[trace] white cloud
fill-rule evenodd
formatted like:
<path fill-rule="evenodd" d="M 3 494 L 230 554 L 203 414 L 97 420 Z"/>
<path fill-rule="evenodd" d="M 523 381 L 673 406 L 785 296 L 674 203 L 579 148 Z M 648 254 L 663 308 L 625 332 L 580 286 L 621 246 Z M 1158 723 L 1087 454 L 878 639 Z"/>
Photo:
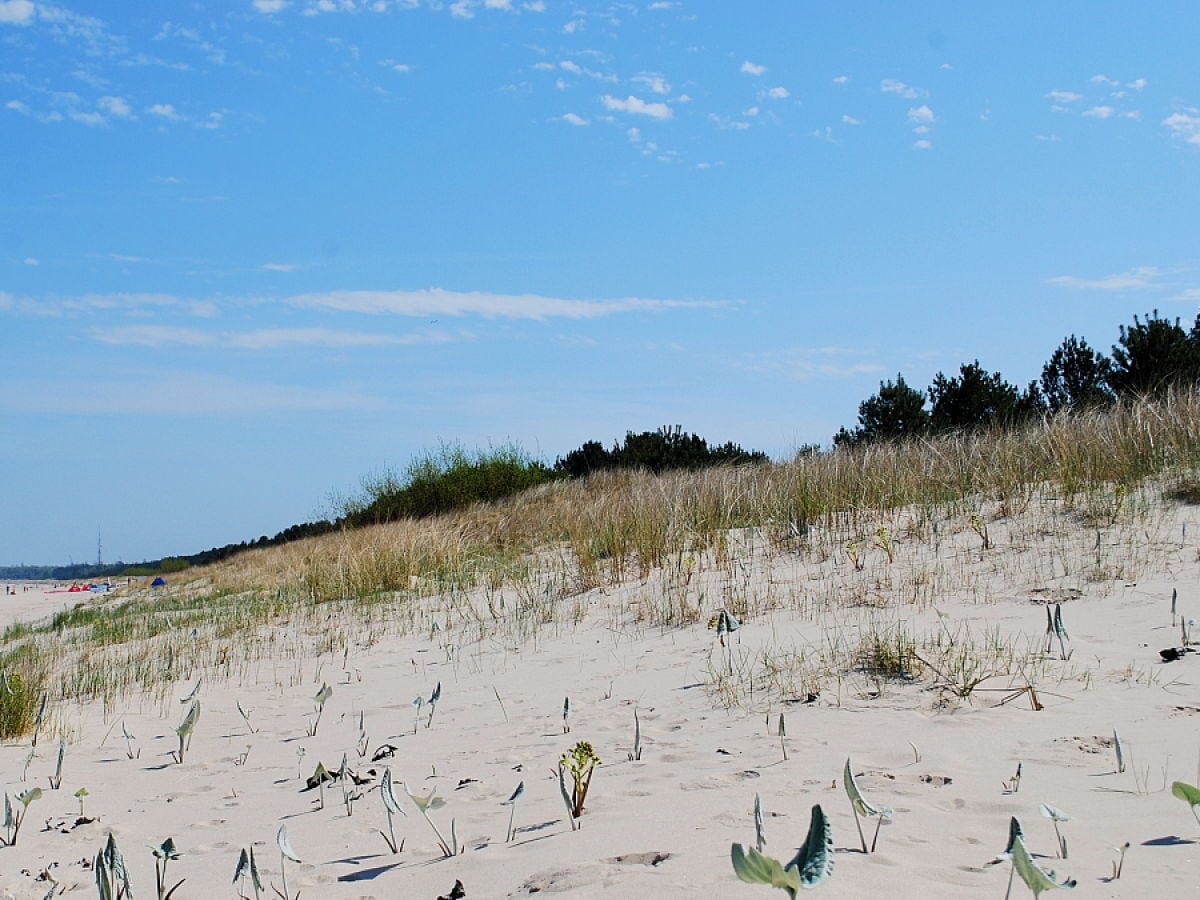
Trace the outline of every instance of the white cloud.
<path fill-rule="evenodd" d="M 1200 288 L 1189 288 L 1169 298 L 1172 301 L 1200 301 Z"/>
<path fill-rule="evenodd" d="M 910 86 L 900 81 L 892 79 L 883 79 L 880 85 L 881 91 L 888 93 L 895 93 L 907 99 L 916 99 L 927 94 L 924 90 Z"/>
<path fill-rule="evenodd" d="M 794 380 L 807 380 L 815 378 L 830 378 L 851 377 L 881 372 L 883 367 L 876 363 L 855 360 L 862 355 L 860 352 L 840 347 L 817 347 L 813 348 L 798 348 L 780 351 L 748 354 L 743 358 L 742 366 L 750 370 Z"/>
<path fill-rule="evenodd" d="M 1140 78 L 1126 84 L 1126 86 L 1138 91 L 1142 90 L 1147 86 L 1148 82 L 1145 78 Z"/>
<path fill-rule="evenodd" d="M 766 72 L 767 68 L 762 65 L 758 65 L 748 60 L 743 62 L 740 68 L 740 72 L 754 76 L 760 76 Z"/>
<path fill-rule="evenodd" d="M 832 78 L 832 83 L 841 85 L 845 84 L 849 82 L 849 77 L 845 75 L 840 75 Z"/>
<path fill-rule="evenodd" d="M 36 267 L 40 265 L 40 261 L 33 257 L 27 257 L 22 260 L 24 265 L 29 266 Z"/>
<path fill-rule="evenodd" d="M 936 118 L 934 113 L 930 107 L 925 105 L 915 108 L 910 108 L 907 114 L 908 122 L 911 124 L 925 125 L 934 122 Z"/>
<path fill-rule="evenodd" d="M 31 22 L 35 13 L 35 7 L 31 0 L 0 0 L 0 23 L 6 24 L 25 25 Z"/>
<path fill-rule="evenodd" d="M 89 335 L 95 340 L 104 344 L 157 348 L 171 346 L 207 347 L 242 350 L 267 350 L 293 346 L 341 348 L 406 345 L 450 342 L 452 338 L 444 332 L 399 335 L 320 328 L 283 328 L 240 331 L 207 331 L 200 329 L 168 326 L 136 325 L 111 328 L 93 328 Z"/>
<path fill-rule="evenodd" d="M 632 80 L 635 82 L 643 85 L 653 93 L 662 95 L 669 94 L 671 90 L 671 86 L 661 75 L 654 73 L 648 73 L 636 76 Z"/>
<path fill-rule="evenodd" d="M 723 307 L 727 305 L 719 302 L 659 300 L 635 298 L 608 300 L 574 300 L 534 295 L 509 295 L 480 292 L 455 292 L 438 289 L 415 291 L 338 291 L 289 297 L 283 302 L 296 307 L 375 315 L 384 314 L 418 317 L 479 315 L 488 318 L 529 319 L 539 320 L 549 318 L 588 319 L 622 313 Z"/>
<path fill-rule="evenodd" d="M 510 0 L 484 0 L 484 9 L 515 12 Z"/>
<path fill-rule="evenodd" d="M 569 60 L 564 60 L 559 62 L 559 67 L 564 70 L 576 74 L 582 74 L 583 70 L 577 63 Z"/>
<path fill-rule="evenodd" d="M 469 19 L 474 17 L 474 12 L 470 0 L 457 0 L 457 2 L 452 3 L 449 8 L 452 16 L 456 18 Z"/>
<path fill-rule="evenodd" d="M 73 121 L 77 121 L 90 127 L 93 127 L 105 124 L 105 119 L 101 114 L 94 112 L 89 112 L 69 111 L 68 115 Z"/>
<path fill-rule="evenodd" d="M 153 104 L 145 110 L 147 114 L 158 116 L 173 121 L 177 121 L 183 118 L 176 110 L 172 104 Z"/>
<path fill-rule="evenodd" d="M 98 106 L 110 115 L 119 118 L 132 118 L 133 114 L 130 105 L 124 98 L 113 96 L 102 96 L 97 102 Z"/>
<path fill-rule="evenodd" d="M 914 142 L 913 147 L 914 149 L 923 150 L 930 150 L 933 146 L 932 141 L 925 139 L 921 139 Z"/>
<path fill-rule="evenodd" d="M 854 126 L 862 124 L 860 120 L 849 115 L 843 114 L 841 118 L 842 123 L 847 125 Z"/>
<path fill-rule="evenodd" d="M 1110 291 L 1136 290 L 1157 287 L 1155 281 L 1162 273 L 1157 267 L 1145 266 L 1135 268 L 1124 273 L 1115 274 L 1096 279 L 1088 279 L 1075 276 L 1057 276 L 1047 279 L 1047 284 L 1074 289 L 1086 289 Z"/>
<path fill-rule="evenodd" d="M 573 34 L 583 30 L 585 24 L 582 19 L 573 19 L 565 24 L 562 28 L 563 33 L 569 34 Z"/>
<path fill-rule="evenodd" d="M 288 273 L 297 271 L 299 267 L 293 264 L 279 263 L 266 263 L 259 266 L 260 270 L 273 272 Z"/>
<path fill-rule="evenodd" d="M 257 12 L 266 14 L 270 14 L 278 12 L 284 9 L 288 4 L 288 0 L 253 0 L 253 6 Z"/>
<path fill-rule="evenodd" d="M 619 111 L 632 114 L 643 115 L 662 120 L 672 118 L 672 110 L 665 103 L 657 102 L 648 103 L 635 96 L 631 95 L 623 100 L 605 94 L 601 99 L 607 109 L 614 111 Z"/>
<path fill-rule="evenodd" d="M 546 9 L 545 3 L 540 0 L 533 0 L 533 2 L 527 2 L 523 4 L 523 8 L 528 11 L 538 13 L 544 12 Z"/>
<path fill-rule="evenodd" d="M 1082 115 L 1088 117 L 1092 117 L 1100 119 L 1107 119 L 1111 117 L 1116 113 L 1116 108 L 1109 106 L 1095 106 L 1083 112 Z"/>
<path fill-rule="evenodd" d="M 1078 102 L 1083 99 L 1083 95 L 1079 93 L 1070 91 L 1065 91 L 1056 89 L 1044 94 L 1045 97 L 1061 104 Z"/>
<path fill-rule="evenodd" d="M 1110 78 L 1102 74 L 1097 74 L 1090 79 L 1091 83 L 1102 84 L 1114 87 L 1119 85 L 1119 81 Z"/>
<path fill-rule="evenodd" d="M 766 96 L 771 99 L 787 99 L 790 95 L 788 89 L 782 86 L 777 86 L 770 89 L 766 92 Z"/>
<path fill-rule="evenodd" d="M 575 126 L 586 126 L 588 123 L 586 119 L 572 112 L 568 112 L 561 117 L 561 120 Z"/>
<path fill-rule="evenodd" d="M 5 108 L 22 114 L 28 116 L 31 112 L 27 104 L 19 100 L 10 100 L 5 104 Z"/>
<path fill-rule="evenodd" d="M 1174 136 L 1193 144 L 1200 144 L 1200 110 L 1191 109 L 1186 113 L 1175 113 L 1163 120 L 1161 124 L 1169 129 Z"/>

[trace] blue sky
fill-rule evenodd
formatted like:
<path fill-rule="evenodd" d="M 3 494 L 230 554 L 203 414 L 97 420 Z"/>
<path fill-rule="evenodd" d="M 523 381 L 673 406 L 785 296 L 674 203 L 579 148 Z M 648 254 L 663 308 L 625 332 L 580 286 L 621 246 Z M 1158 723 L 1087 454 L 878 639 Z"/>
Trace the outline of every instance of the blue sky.
<path fill-rule="evenodd" d="M 94 560 L 100 531 L 106 559 L 140 560 L 256 538 L 327 512 L 331 495 L 354 493 L 361 479 L 447 440 L 473 448 L 514 441 L 549 461 L 581 444 L 669 424 L 783 457 L 854 422 L 858 403 L 899 371 L 916 387 L 972 358 L 1024 385 L 1068 333 L 1108 351 L 1120 325 L 1153 308 L 1190 321 L 1200 307 L 1200 54 L 1200 22 L 1193 2 L 917 3 L 486 0 L 233 0 L 223 3 L 0 2 L 0 473 L 0 565 Z"/>

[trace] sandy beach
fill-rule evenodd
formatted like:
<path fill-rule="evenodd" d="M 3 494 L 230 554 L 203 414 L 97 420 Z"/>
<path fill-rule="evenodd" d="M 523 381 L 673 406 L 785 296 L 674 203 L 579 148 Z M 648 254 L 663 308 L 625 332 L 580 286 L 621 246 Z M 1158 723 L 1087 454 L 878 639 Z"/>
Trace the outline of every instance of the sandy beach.
<path fill-rule="evenodd" d="M 16 846 L 0 848 L 0 897 L 92 896 L 91 862 L 112 832 L 124 854 L 138 896 L 152 896 L 156 863 L 150 848 L 172 837 L 182 856 L 168 865 L 168 883 L 186 879 L 174 896 L 238 896 L 233 877 L 241 849 L 253 847 L 267 897 L 282 883 L 276 835 L 282 824 L 301 863 L 285 862 L 288 891 L 312 898 L 444 897 L 460 882 L 467 898 L 620 896 L 764 898 L 783 894 L 737 881 L 730 860 L 731 843 L 754 844 L 754 796 L 761 797 L 767 854 L 787 861 L 804 839 L 814 803 L 830 817 L 836 854 L 834 876 L 820 888 L 827 896 L 1001 897 L 1010 865 L 985 865 L 1003 850 L 1015 815 L 1038 862 L 1076 880 L 1081 896 L 1189 896 L 1200 872 L 1200 825 L 1169 787 L 1176 778 L 1195 783 L 1200 762 L 1200 654 L 1164 663 L 1158 650 L 1180 644 L 1179 618 L 1170 612 L 1173 589 L 1182 615 L 1200 613 L 1200 508 L 1175 504 L 1109 527 L 1065 529 L 1042 509 L 991 520 L 988 550 L 965 523 L 928 541 L 905 537 L 898 520 L 890 544 L 863 545 L 857 566 L 836 537 L 779 551 L 749 532 L 732 537 L 729 558 L 696 557 L 685 591 L 702 615 L 688 627 L 653 627 L 645 609 L 678 588 L 678 573 L 663 571 L 577 594 L 569 620 L 549 623 L 521 644 L 454 623 L 431 601 L 420 633 L 382 637 L 321 655 L 258 660 L 231 680 L 211 674 L 179 681 L 170 697 L 62 705 L 31 757 L 29 740 L 0 746 L 0 770 L 8 794 L 39 786 Z M 819 672 L 823 653 L 890 630 L 926 639 L 909 673 Z M 572 830 L 559 789 L 555 763 L 577 741 L 589 741 L 600 758 L 577 830 Z M 881 827 L 876 853 L 863 853 L 841 776 L 849 756 L 864 796 L 895 811 Z M 66 595 L 40 590 L 6 598 L 5 621 L 37 619 L 63 607 Z M 363 781 L 348 811 L 340 784 L 303 790 L 318 761 L 335 771 L 343 759 Z M 734 599 L 757 610 L 722 646 L 708 619 Z M 393 825 L 403 851 L 393 855 L 382 835 L 389 828 L 378 785 L 389 767 L 402 810 Z M 460 852 L 450 858 L 400 786 L 446 801 L 428 815 Z M 174 760 L 179 726 L 197 682 L 201 713 L 183 763 Z M 1060 859 L 1054 823 L 1039 812 L 1043 803 L 1064 811 L 1068 858 Z M 1047 647 L 1047 608 L 1057 604 L 1069 638 Z M 60 733 L 67 738 L 61 788 L 50 791 Z M 332 689 L 315 730 L 316 694 L 324 683 Z M 1119 845 L 1130 842 L 1120 880 L 1112 878 Z M 522 783 L 510 842 L 508 799 Z M 956 648 L 970 648 L 958 673 L 949 670 Z M 634 759 L 634 711 L 640 723 L 641 759 Z M 1113 730 L 1122 742 L 1125 772 L 1118 772 Z M 84 597 L 89 604 L 122 602 L 117 594 Z M 437 705 L 413 706 L 442 684 Z M 372 761 L 384 744 L 395 752 Z"/>

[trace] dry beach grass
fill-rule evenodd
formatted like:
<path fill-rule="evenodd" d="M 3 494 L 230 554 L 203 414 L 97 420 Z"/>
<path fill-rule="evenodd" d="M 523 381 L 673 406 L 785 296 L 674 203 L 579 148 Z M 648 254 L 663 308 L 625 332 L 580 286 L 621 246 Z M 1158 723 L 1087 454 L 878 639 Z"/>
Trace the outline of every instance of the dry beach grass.
<path fill-rule="evenodd" d="M 1187 896 L 1200 876 L 1200 828 L 1169 785 L 1200 778 L 1200 656 L 1161 662 L 1200 603 L 1200 401 L 1181 394 L 1161 403 L 1133 403 L 1023 429 L 804 457 L 782 464 L 656 476 L 624 472 L 540 487 L 503 504 L 301 541 L 174 577 L 165 591 L 135 585 L 45 617 L 8 622 L 0 662 L 8 689 L 0 706 L 0 783 L 11 796 L 38 785 L 15 846 L 0 848 L 0 896 L 92 895 L 91 863 L 112 832 L 143 897 L 155 882 L 154 848 L 171 836 L 182 855 L 168 864 L 177 900 L 203 889 L 235 898 L 238 851 L 253 846 L 264 883 L 312 898 L 441 897 L 460 879 L 469 897 L 621 895 L 767 897 L 771 889 L 739 883 L 730 864 L 730 843 L 754 843 L 754 795 L 762 798 L 767 854 L 786 860 L 804 838 L 814 803 L 829 814 L 837 855 L 829 896 L 1003 896 L 1008 870 L 985 865 L 1004 848 L 1011 816 L 1021 819 L 1034 854 L 1094 896 Z M 576 831 L 561 798 L 556 764 L 580 740 L 601 757 Z M 863 853 L 841 777 L 848 756 L 864 794 L 893 808 L 874 853 Z M 318 762 L 335 772 L 343 760 L 364 779 L 345 796 L 347 780 L 302 792 Z M 395 782 L 397 854 L 390 850 L 380 784 L 386 768 Z M 177 731 L 196 693 L 201 711 L 184 755 Z M 431 829 L 400 785 L 421 798 L 436 790 Z M 705 626 L 723 609 L 743 626 L 722 636 Z M 301 864 L 282 860 L 274 838 L 283 824 Z M 60 788 L 50 789 L 60 740 L 66 743 Z M 1047 610 L 1057 608 L 1066 634 L 1047 634 Z M 1067 824 L 1042 818 L 1042 803 L 1071 814 Z M 1119 880 L 1111 866 L 1126 840 L 1132 844 Z M 29 726 L 48 697 L 35 748 Z M 1124 748 L 1120 772 L 1112 743 L 1115 728 Z M 385 743 L 396 753 L 371 762 Z"/>

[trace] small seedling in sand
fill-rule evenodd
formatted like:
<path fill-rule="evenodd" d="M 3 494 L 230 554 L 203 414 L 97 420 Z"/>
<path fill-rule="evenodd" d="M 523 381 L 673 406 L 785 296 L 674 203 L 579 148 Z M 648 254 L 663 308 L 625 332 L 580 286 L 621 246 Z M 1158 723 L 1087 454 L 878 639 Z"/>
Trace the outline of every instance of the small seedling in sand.
<path fill-rule="evenodd" d="M 333 778 L 324 765 L 319 761 L 313 773 L 306 781 L 306 790 L 309 790 L 316 786 L 319 790 L 319 809 L 325 809 L 324 784 Z"/>
<path fill-rule="evenodd" d="M 1113 849 L 1118 853 L 1118 859 L 1113 861 L 1112 866 L 1112 873 L 1111 880 L 1119 880 L 1123 870 L 1123 863 L 1126 854 L 1131 845 L 1127 840 L 1122 846 Z"/>
<path fill-rule="evenodd" d="M 283 900 L 295 900 L 289 897 L 286 879 L 286 860 L 291 860 L 299 865 L 302 861 L 291 845 L 286 832 L 286 825 L 282 825 L 277 833 L 277 842 L 281 855 L 281 879 L 283 887 L 282 891 L 276 890 Z"/>
<path fill-rule="evenodd" d="M 784 714 L 780 712 L 778 722 L 778 733 L 780 738 L 780 742 L 782 755 L 784 761 L 788 760 L 786 745 L 786 727 Z"/>
<path fill-rule="evenodd" d="M 183 764 L 185 751 L 190 748 L 190 741 L 200 714 L 200 700 L 194 700 L 183 720 L 176 730 L 179 742 L 178 751 L 173 753 L 178 764 Z"/>
<path fill-rule="evenodd" d="M 1200 823 L 1200 788 L 1181 781 L 1177 781 L 1172 784 L 1172 794 L 1178 798 L 1189 804 L 1192 812 L 1198 823 Z"/>
<path fill-rule="evenodd" d="M 250 900 L 244 891 L 245 878 L 249 876 L 254 893 L 255 900 L 260 900 L 263 887 L 257 868 L 253 847 L 248 851 L 242 848 L 233 878 L 234 883 L 240 882 L 238 889 L 239 896 L 244 900 Z"/>
<path fill-rule="evenodd" d="M 328 684 L 323 682 L 321 687 L 318 692 L 314 695 L 313 700 L 316 706 L 314 719 L 307 728 L 307 733 L 310 737 L 316 735 L 323 712 L 326 703 L 332 694 L 332 689 Z"/>
<path fill-rule="evenodd" d="M 237 710 L 243 719 L 250 734 L 255 734 L 257 730 L 251 722 L 251 714 L 254 710 L 249 710 L 243 707 L 239 701 L 236 702 Z"/>
<path fill-rule="evenodd" d="M 0 826 L 4 831 L 4 835 L 0 840 L 0 845 L 7 846 L 15 846 L 20 828 L 27 815 L 29 805 L 42 796 L 41 788 L 33 787 L 17 795 L 17 799 L 21 806 L 21 810 L 14 810 L 9 795 L 5 792 L 4 799 L 4 816 Z"/>
<path fill-rule="evenodd" d="M 1008 793 L 1018 793 L 1022 774 L 1022 765 L 1019 761 L 1016 770 L 1013 776 L 1003 783 L 1004 790 Z"/>
<path fill-rule="evenodd" d="M 81 787 L 73 794 L 79 801 L 79 821 L 82 822 L 85 818 L 84 802 L 89 793 L 86 787 Z"/>
<path fill-rule="evenodd" d="M 566 734 L 570 732 L 571 728 L 570 724 L 571 706 L 569 696 L 564 699 L 562 715 L 562 725 L 563 733 Z"/>
<path fill-rule="evenodd" d="M 299 779 L 303 777 L 302 773 L 303 771 L 303 761 L 307 752 L 305 748 L 301 746 L 302 747 L 297 747 L 296 753 L 298 758 L 298 769 L 297 778 Z"/>
<path fill-rule="evenodd" d="M 57 758 L 55 774 L 48 777 L 49 785 L 52 790 L 57 790 L 61 787 L 62 779 L 62 772 L 65 753 L 65 741 L 60 741 Z"/>
<path fill-rule="evenodd" d="M 170 861 L 179 859 L 181 855 L 177 849 L 172 838 L 167 838 L 158 848 L 151 848 L 155 859 L 157 900 L 168 900 L 186 879 L 181 879 L 167 890 L 166 874 L 167 866 Z"/>
<path fill-rule="evenodd" d="M 855 541 L 851 541 L 846 544 L 845 548 L 847 555 L 856 571 L 862 570 L 866 561 L 862 558 L 860 545 Z"/>
<path fill-rule="evenodd" d="M 348 757 L 344 754 L 339 771 L 335 774 L 335 778 L 339 780 L 342 787 L 343 801 L 346 808 L 348 817 L 352 816 L 354 802 L 361 798 L 361 794 L 355 789 L 356 785 L 348 767 Z"/>
<path fill-rule="evenodd" d="M 40 699 L 39 707 L 34 720 L 34 731 L 32 739 L 31 747 L 36 747 L 45 715 L 48 699 L 48 694 L 43 692 Z"/>
<path fill-rule="evenodd" d="M 754 803 L 753 814 L 755 829 L 755 845 L 757 852 L 761 854 L 767 842 L 765 836 L 763 813 L 759 794 L 756 791 Z"/>
<path fill-rule="evenodd" d="M 855 780 L 850 759 L 848 758 L 845 765 L 843 775 L 844 788 L 851 803 L 862 846 L 863 853 L 875 852 L 878 836 L 884 819 L 891 819 L 895 813 L 891 807 L 881 806 L 877 807 L 869 803 L 860 792 Z M 861 827 L 860 817 L 877 817 L 877 824 L 869 852 L 866 843 L 864 834 Z"/>
<path fill-rule="evenodd" d="M 140 747 L 136 748 L 136 753 L 133 743 L 135 737 L 127 728 L 123 719 L 121 727 L 123 736 L 126 742 L 126 747 L 127 757 L 130 759 L 140 758 Z"/>
<path fill-rule="evenodd" d="M 640 761 L 642 757 L 642 746 L 641 741 L 640 720 L 635 706 L 634 713 L 635 727 L 633 749 L 627 754 L 629 761 Z"/>
<path fill-rule="evenodd" d="M 369 748 L 369 738 L 365 726 L 365 711 L 360 711 L 358 725 L 358 738 L 356 742 L 356 753 L 360 759 L 364 758 Z"/>
<path fill-rule="evenodd" d="M 721 646 L 726 646 L 726 636 L 731 635 L 741 627 L 740 621 L 727 610 L 722 608 L 717 617 L 716 626 L 716 630 Z"/>
<path fill-rule="evenodd" d="M 439 681 L 427 702 L 429 709 L 429 715 L 426 724 L 427 729 L 431 727 L 434 714 L 442 692 L 442 683 Z"/>
<path fill-rule="evenodd" d="M 1040 804 L 1040 811 L 1043 816 L 1052 820 L 1055 830 L 1060 858 L 1064 859 L 1068 859 L 1068 852 L 1067 843 L 1065 838 L 1060 831 L 1059 824 L 1065 822 L 1070 821 L 1070 816 L 1055 807 L 1048 804 Z"/>
<path fill-rule="evenodd" d="M 1075 887 L 1077 883 L 1075 879 L 1067 878 L 1059 880 L 1053 870 L 1044 869 L 1035 862 L 1026 847 L 1022 837 L 1018 836 L 1013 840 L 1012 852 L 1013 870 L 1025 882 L 1036 898 L 1043 892 L 1050 889 L 1070 889 Z M 1010 874 L 1010 893 L 1012 879 Z"/>
<path fill-rule="evenodd" d="M 453 857 L 459 852 L 454 820 L 451 821 L 451 837 L 448 843 L 429 815 L 429 811 L 445 807 L 445 800 L 436 796 L 434 790 L 426 797 L 421 797 L 413 794 L 406 784 L 402 784 L 404 791 L 421 813 L 436 835 L 439 845 L 445 857 Z"/>
<path fill-rule="evenodd" d="M 595 769 L 601 762 L 589 742 L 580 741 L 560 758 L 558 766 L 560 785 L 572 819 L 578 819 L 582 814 L 586 797 Z M 566 791 L 564 773 L 569 773 L 573 782 L 569 797 Z"/>
<path fill-rule="evenodd" d="M 895 553 L 895 549 L 890 532 L 886 527 L 879 527 L 875 533 L 875 542 L 878 547 L 885 552 L 889 564 L 894 563 Z"/>
<path fill-rule="evenodd" d="M 737 843 L 731 844 L 731 858 L 735 874 L 741 881 L 751 884 L 764 884 L 782 889 L 794 900 L 799 890 L 817 887 L 831 876 L 834 863 L 833 843 L 830 825 L 820 806 L 814 805 L 807 839 L 794 858 L 785 865 L 773 858 L 765 856 L 753 848 L 746 848 Z"/>
<path fill-rule="evenodd" d="M 380 786 L 380 795 L 387 815 L 388 833 L 380 832 L 392 853 L 397 854 L 403 851 L 403 840 L 398 845 L 394 833 L 393 818 L 395 814 L 407 815 L 403 810 L 394 793 L 391 771 L 390 768 L 385 770 Z"/>
<path fill-rule="evenodd" d="M 116 844 L 115 838 L 110 831 L 105 847 L 96 856 L 93 867 L 100 900 L 121 900 L 121 898 L 133 898 L 132 890 L 127 869 L 122 855 Z"/>
<path fill-rule="evenodd" d="M 1060 648 L 1061 659 L 1066 660 L 1070 657 L 1064 644 L 1069 638 L 1062 619 L 1061 604 L 1054 604 L 1052 610 L 1050 605 L 1046 605 L 1047 621 L 1047 627 L 1046 634 L 1047 638 L 1046 653 L 1050 652 L 1053 641 L 1057 638 Z"/>
<path fill-rule="evenodd" d="M 998 864 L 1002 862 L 1011 860 L 1014 844 L 1018 838 L 1023 838 L 1023 829 L 1019 821 L 1015 817 L 1011 817 L 1008 840 L 1004 851 L 996 856 L 985 864 L 989 866 Z M 1010 875 L 1010 889 L 1011 887 L 1011 873 Z"/>
<path fill-rule="evenodd" d="M 1171 598 L 1171 614 L 1172 620 L 1171 624 L 1174 628 L 1176 624 L 1177 608 L 1177 602 L 1178 596 L 1177 589 L 1173 587 Z"/>
<path fill-rule="evenodd" d="M 1113 744 L 1117 765 L 1117 772 L 1122 775 L 1126 770 L 1126 765 L 1124 755 L 1122 742 L 1116 729 L 1114 727 L 1113 736 Z"/>
<path fill-rule="evenodd" d="M 514 834 L 514 830 L 515 808 L 517 800 L 523 795 L 525 788 L 522 780 L 514 791 L 506 801 L 502 801 L 501 805 L 506 805 L 510 807 L 510 817 L 507 830 L 506 839 L 506 843 L 511 842 Z"/>
<path fill-rule="evenodd" d="M 977 535 L 981 539 L 982 545 L 981 549 L 986 551 L 991 547 L 989 531 L 986 523 L 979 514 L 975 513 L 970 516 L 969 523 L 971 528 Z"/>
<path fill-rule="evenodd" d="M 1192 627 L 1196 626 L 1196 621 L 1193 617 L 1185 620 L 1181 616 L 1180 620 L 1181 628 L 1181 641 L 1182 645 L 1185 650 L 1191 646 L 1190 636 Z"/>
<path fill-rule="evenodd" d="M 31 747 L 24 760 L 23 766 L 22 781 L 26 781 L 28 769 L 34 758 L 36 753 L 36 747 Z"/>

